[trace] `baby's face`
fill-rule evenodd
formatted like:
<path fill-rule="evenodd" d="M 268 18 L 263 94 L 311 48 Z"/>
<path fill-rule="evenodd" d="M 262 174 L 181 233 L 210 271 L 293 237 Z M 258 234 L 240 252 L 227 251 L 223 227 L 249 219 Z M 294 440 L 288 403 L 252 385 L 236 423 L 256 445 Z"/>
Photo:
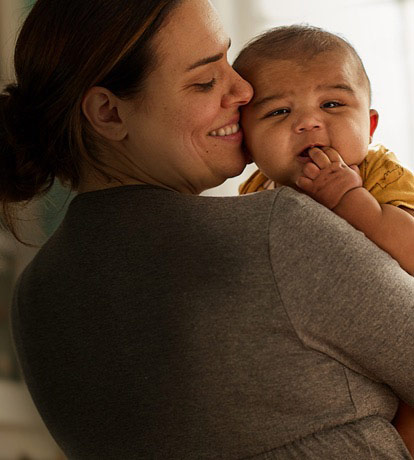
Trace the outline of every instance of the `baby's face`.
<path fill-rule="evenodd" d="M 359 165 L 366 155 L 371 136 L 375 130 L 378 114 L 369 108 L 369 95 L 368 84 L 358 70 L 357 64 L 352 57 L 337 51 L 328 51 L 320 54 L 311 59 L 303 62 L 291 60 L 264 61 L 248 78 L 254 89 L 255 94 L 251 102 L 242 109 L 242 124 L 245 136 L 245 144 L 255 162 L 264 173 L 279 184 L 295 186 L 297 178 L 301 175 L 304 164 L 311 161 L 306 150 L 313 146 L 329 146 L 337 150 L 348 165 Z"/>

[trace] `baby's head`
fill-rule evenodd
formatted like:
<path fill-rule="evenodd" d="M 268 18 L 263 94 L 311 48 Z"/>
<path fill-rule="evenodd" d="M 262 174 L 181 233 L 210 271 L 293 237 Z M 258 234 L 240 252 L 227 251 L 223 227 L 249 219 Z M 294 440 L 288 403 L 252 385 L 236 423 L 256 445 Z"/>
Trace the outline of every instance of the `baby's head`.
<path fill-rule="evenodd" d="M 283 185 L 294 185 L 306 162 L 310 161 L 306 151 L 313 146 L 329 146 L 337 150 L 348 165 L 359 165 L 366 156 L 371 137 L 377 125 L 378 113 L 370 108 L 371 98 L 370 83 L 361 60 L 352 45 L 336 35 L 315 27 L 303 25 L 294 25 L 274 28 L 250 42 L 241 52 L 234 63 L 235 70 L 251 83 L 255 93 L 251 102 L 242 109 L 242 125 L 244 130 L 246 148 L 265 175 Z"/>

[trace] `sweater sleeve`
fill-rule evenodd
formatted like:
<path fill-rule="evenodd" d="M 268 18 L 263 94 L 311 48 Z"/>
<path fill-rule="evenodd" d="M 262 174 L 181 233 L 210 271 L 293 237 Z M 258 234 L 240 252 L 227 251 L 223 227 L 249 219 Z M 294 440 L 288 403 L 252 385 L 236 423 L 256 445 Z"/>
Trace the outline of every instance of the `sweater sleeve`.
<path fill-rule="evenodd" d="M 398 263 L 345 221 L 311 199 L 288 188 L 284 188 L 278 196 L 269 225 L 270 254 L 277 286 L 287 314 L 298 336 L 306 346 L 331 357 L 351 369 L 373 380 L 390 386 L 398 397 L 414 406 L 414 279 L 399 267 Z"/>

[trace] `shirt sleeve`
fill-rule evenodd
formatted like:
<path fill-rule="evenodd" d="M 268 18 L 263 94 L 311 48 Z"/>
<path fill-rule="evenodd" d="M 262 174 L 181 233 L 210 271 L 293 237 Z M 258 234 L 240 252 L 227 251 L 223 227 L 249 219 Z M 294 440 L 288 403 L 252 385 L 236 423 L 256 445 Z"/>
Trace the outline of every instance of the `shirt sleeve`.
<path fill-rule="evenodd" d="M 297 334 L 304 344 L 315 350 L 328 355 L 349 368 L 373 380 L 389 385 L 398 397 L 414 406 L 414 279 L 399 267 L 398 263 L 344 220 L 306 196 L 285 187 L 279 194 L 269 226 L 270 252 L 276 283 L 287 314 Z"/>
<path fill-rule="evenodd" d="M 414 209 L 414 174 L 400 164 L 393 152 L 388 151 L 384 146 L 378 145 L 369 151 L 367 156 L 361 165 L 360 169 L 364 187 L 373 195 L 380 204 L 390 204 L 396 206 L 404 206 L 410 209 Z"/>

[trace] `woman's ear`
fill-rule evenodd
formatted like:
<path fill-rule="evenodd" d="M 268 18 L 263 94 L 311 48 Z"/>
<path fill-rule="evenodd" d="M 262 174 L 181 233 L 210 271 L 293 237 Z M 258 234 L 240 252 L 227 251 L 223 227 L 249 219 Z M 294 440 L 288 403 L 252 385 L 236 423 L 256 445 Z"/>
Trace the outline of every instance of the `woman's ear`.
<path fill-rule="evenodd" d="M 103 137 L 108 140 L 119 141 L 123 140 L 127 134 L 127 129 L 119 115 L 118 107 L 121 101 L 110 91 L 102 87 L 91 87 L 85 94 L 82 101 L 82 111 L 95 131 L 99 133 Z"/>
<path fill-rule="evenodd" d="M 373 109 L 370 109 L 370 137 L 372 138 L 373 135 L 377 127 L 378 123 L 379 116 L 377 111 Z"/>

